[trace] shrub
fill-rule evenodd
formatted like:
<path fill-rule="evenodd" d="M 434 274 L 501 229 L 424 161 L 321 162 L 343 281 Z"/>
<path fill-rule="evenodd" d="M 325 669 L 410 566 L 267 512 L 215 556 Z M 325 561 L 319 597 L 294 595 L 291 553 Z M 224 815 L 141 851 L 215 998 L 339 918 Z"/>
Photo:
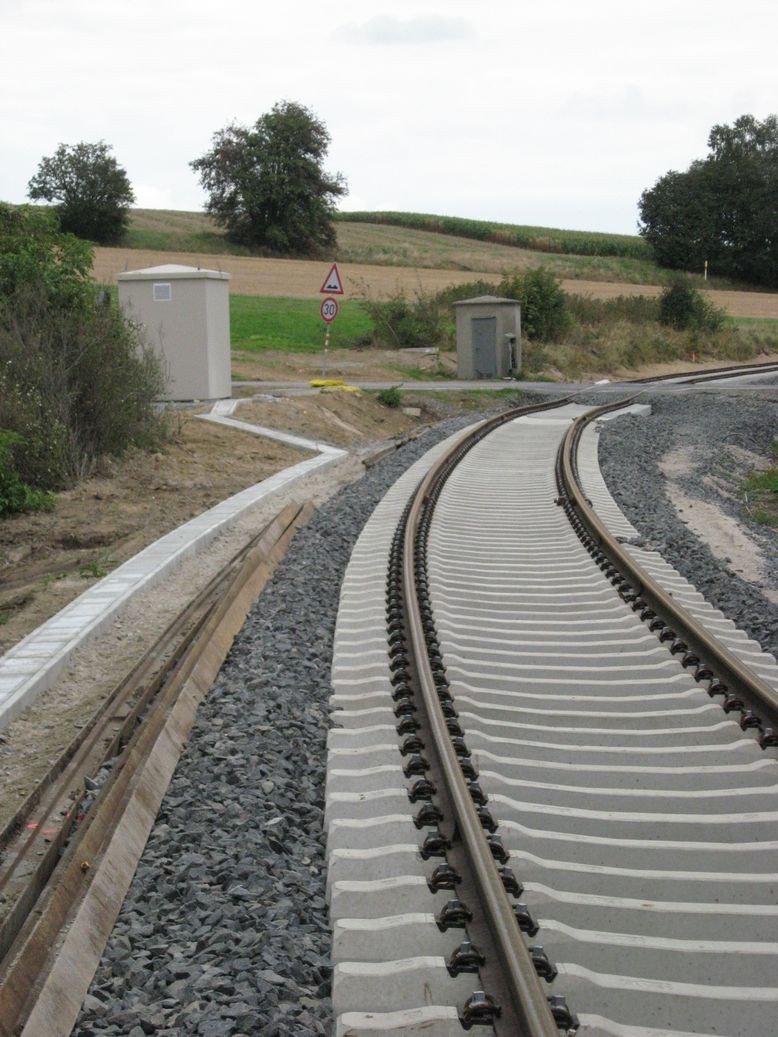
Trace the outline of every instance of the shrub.
<path fill-rule="evenodd" d="M 453 285 L 438 292 L 436 298 L 441 304 L 449 306 L 456 302 L 484 295 L 496 295 L 495 283 L 481 280 L 477 280 L 458 285 Z"/>
<path fill-rule="evenodd" d="M 13 450 L 17 469 L 24 481 L 36 487 L 59 489 L 88 474 L 97 458 L 105 454 L 119 454 L 131 446 L 154 448 L 167 436 L 167 419 L 154 402 L 163 394 L 164 380 L 158 357 L 140 337 L 139 329 L 124 319 L 115 304 L 95 305 L 85 311 L 50 308 L 28 293 L 17 293 L 12 301 L 0 306 L 0 426 L 14 431 L 22 440 Z"/>
<path fill-rule="evenodd" d="M 715 307 L 695 288 L 686 281 L 677 280 L 663 291 L 659 304 L 659 322 L 677 330 L 693 329 L 703 331 L 718 331 L 723 325 L 725 316 L 723 311 Z"/>
<path fill-rule="evenodd" d="M 566 299 L 567 309 L 572 325 L 577 323 L 595 326 L 609 325 L 620 320 L 635 324 L 645 324 L 657 322 L 659 315 L 659 298 L 635 295 L 631 296 L 621 295 L 615 298 L 606 300 L 573 294 L 568 294 Z"/>
<path fill-rule="evenodd" d="M 447 324 L 446 308 L 437 295 L 418 292 L 414 301 L 409 300 L 401 289 L 386 301 L 365 301 L 364 306 L 374 323 L 376 342 L 390 348 L 432 347 L 446 342 L 450 334 Z"/>
<path fill-rule="evenodd" d="M 566 295 L 551 272 L 541 266 L 522 275 L 518 273 L 506 276 L 497 288 L 497 294 L 509 298 L 518 300 L 521 304 L 521 315 L 522 335 L 529 339 L 540 342 L 552 341 L 561 337 L 568 326 L 569 320 L 566 305 Z"/>
<path fill-rule="evenodd" d="M 22 481 L 15 467 L 12 450 L 24 442 L 21 437 L 7 430 L 0 429 L 0 517 L 10 514 L 32 510 L 52 510 L 55 500 L 54 495 L 46 491 L 32 488 Z"/>
<path fill-rule="evenodd" d="M 395 409 L 400 407 L 402 398 L 399 387 L 395 386 L 378 391 L 376 398 L 382 405 Z"/>
<path fill-rule="evenodd" d="M 90 274 L 92 259 L 92 247 L 71 234 L 61 233 L 55 213 L 27 206 L 15 206 L 0 202 L 0 302 L 11 299 L 15 294 L 25 289 L 36 292 L 41 300 L 53 307 L 84 308 L 90 305 L 94 294 Z"/>
<path fill-rule="evenodd" d="M 165 387 L 159 358 L 140 337 L 139 329 L 124 318 L 114 303 L 96 303 L 95 286 L 90 278 L 91 248 L 70 235 L 59 233 L 52 215 L 24 207 L 0 206 L 0 427 L 16 434 L 13 450 L 14 467 L 21 481 L 35 488 L 58 489 L 85 475 L 101 454 L 118 454 L 130 446 L 152 447 L 166 436 L 166 418 L 155 405 Z"/>

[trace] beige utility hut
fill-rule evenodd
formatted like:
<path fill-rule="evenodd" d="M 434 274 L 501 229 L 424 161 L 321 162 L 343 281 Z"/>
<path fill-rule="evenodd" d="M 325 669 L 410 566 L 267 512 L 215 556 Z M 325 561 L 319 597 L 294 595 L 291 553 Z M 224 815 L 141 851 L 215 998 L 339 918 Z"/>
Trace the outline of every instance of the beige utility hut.
<path fill-rule="evenodd" d="M 515 300 L 491 296 L 482 296 L 455 303 L 458 377 L 464 379 L 504 378 L 521 369 L 521 329 L 520 304 Z"/>
<path fill-rule="evenodd" d="M 230 358 L 229 289 L 230 274 L 221 271 L 171 264 L 125 272 L 118 275 L 119 303 L 125 314 L 145 328 L 151 344 L 162 356 L 167 375 L 168 397 L 172 401 L 211 400 L 230 397 L 232 393 Z"/>

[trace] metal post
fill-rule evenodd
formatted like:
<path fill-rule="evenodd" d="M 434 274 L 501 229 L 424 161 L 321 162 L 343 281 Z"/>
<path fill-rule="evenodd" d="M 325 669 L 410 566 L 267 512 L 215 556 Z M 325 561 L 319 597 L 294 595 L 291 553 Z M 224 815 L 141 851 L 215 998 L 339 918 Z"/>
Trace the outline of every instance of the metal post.
<path fill-rule="evenodd" d="M 328 356 L 328 352 L 330 336 L 330 329 L 328 324 L 326 330 L 324 347 L 323 362 L 322 377 L 327 378 Z"/>

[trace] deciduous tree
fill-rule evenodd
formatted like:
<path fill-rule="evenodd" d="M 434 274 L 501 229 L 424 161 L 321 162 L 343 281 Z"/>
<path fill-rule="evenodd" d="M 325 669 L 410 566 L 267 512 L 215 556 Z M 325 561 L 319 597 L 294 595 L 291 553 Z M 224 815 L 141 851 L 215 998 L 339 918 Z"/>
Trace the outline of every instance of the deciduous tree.
<path fill-rule="evenodd" d="M 337 198 L 347 193 L 346 181 L 340 173 L 328 174 L 322 167 L 331 140 L 326 127 L 310 110 L 297 103 L 285 101 L 277 104 L 250 128 L 232 124 L 215 133 L 210 151 L 190 164 L 199 174 L 202 185 L 210 195 L 206 208 L 226 230 L 232 241 L 282 254 L 314 254 L 335 245 L 335 235 L 332 222 Z"/>
<path fill-rule="evenodd" d="M 721 124 L 713 127 L 708 138 L 710 153 L 706 159 L 694 161 L 686 172 L 670 171 L 642 194 L 639 204 L 641 219 L 640 232 L 653 247 L 658 261 L 667 267 L 701 271 L 706 258 L 713 272 L 773 287 L 778 286 L 778 117 L 771 115 L 761 122 L 750 115 L 743 115 L 731 125 Z"/>
<path fill-rule="evenodd" d="M 72 146 L 60 144 L 53 156 L 43 158 L 28 185 L 28 194 L 31 199 L 57 202 L 57 209 L 62 229 L 85 239 L 102 244 L 115 243 L 121 239 L 126 229 L 134 194 L 126 173 L 110 153 L 112 147 L 101 141 L 95 144 L 81 142 Z"/>

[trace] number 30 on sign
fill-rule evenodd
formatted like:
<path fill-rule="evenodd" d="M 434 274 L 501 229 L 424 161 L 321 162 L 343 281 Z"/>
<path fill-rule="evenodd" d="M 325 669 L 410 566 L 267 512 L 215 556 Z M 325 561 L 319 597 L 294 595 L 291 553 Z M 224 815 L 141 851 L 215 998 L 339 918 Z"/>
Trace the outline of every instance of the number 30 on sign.
<path fill-rule="evenodd" d="M 323 321 L 329 324 L 334 321 L 338 314 L 339 310 L 339 306 L 336 299 L 327 297 L 323 300 L 320 307 L 320 311 Z"/>

